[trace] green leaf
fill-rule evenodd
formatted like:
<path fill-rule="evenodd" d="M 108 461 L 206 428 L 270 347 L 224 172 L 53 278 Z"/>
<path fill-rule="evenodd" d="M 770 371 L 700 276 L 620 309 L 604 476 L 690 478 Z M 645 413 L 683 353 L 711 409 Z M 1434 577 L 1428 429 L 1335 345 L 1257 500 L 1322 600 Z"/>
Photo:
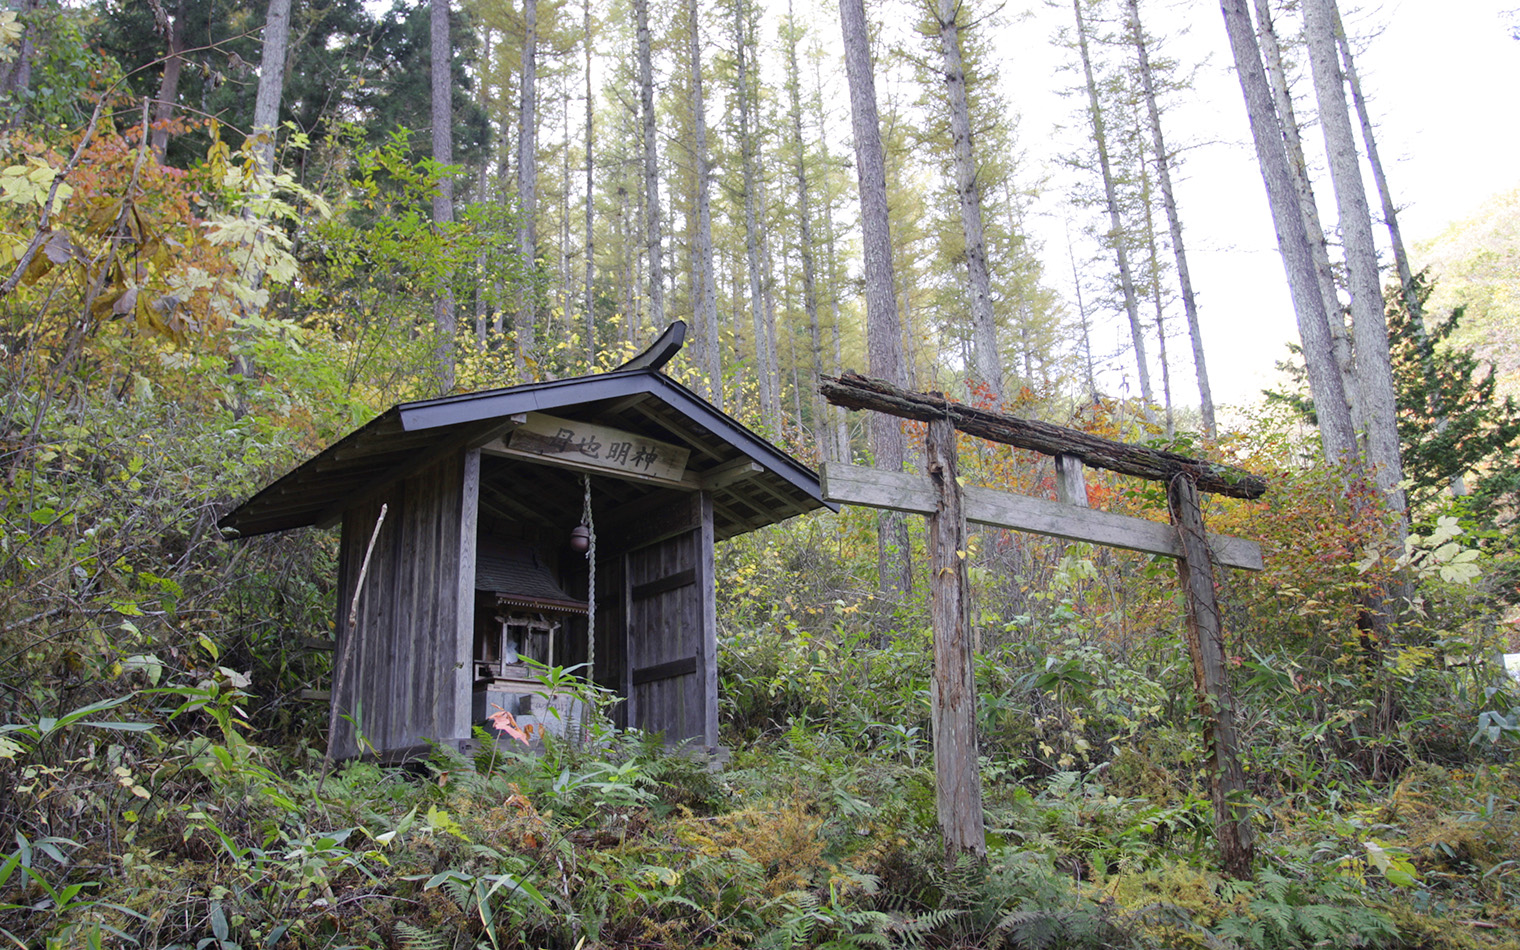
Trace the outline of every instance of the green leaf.
<path fill-rule="evenodd" d="M 1416 870 L 1408 858 L 1394 850 L 1386 847 L 1374 838 L 1363 843 L 1371 862 L 1383 875 L 1388 882 L 1398 887 L 1413 887 L 1418 885 L 1419 881 Z"/>

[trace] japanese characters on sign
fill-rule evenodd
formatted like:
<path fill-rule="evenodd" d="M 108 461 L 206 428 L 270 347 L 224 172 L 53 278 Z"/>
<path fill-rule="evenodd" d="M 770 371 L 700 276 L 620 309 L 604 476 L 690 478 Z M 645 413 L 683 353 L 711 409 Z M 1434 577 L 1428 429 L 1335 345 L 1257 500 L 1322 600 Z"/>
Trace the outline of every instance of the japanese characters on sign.
<path fill-rule="evenodd" d="M 567 464 L 674 481 L 682 479 L 689 454 L 689 449 L 608 427 L 536 413 L 528 413 L 526 422 L 512 432 L 507 442 L 507 449 L 514 454 L 551 458 Z"/>

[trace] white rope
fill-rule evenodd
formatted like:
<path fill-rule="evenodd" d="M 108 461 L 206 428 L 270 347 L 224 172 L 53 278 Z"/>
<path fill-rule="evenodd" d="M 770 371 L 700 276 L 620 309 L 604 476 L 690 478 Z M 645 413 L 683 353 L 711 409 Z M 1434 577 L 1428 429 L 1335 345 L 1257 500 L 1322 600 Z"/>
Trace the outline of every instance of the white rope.
<path fill-rule="evenodd" d="M 587 624 L 587 663 L 586 678 L 594 693 L 595 683 L 595 635 L 596 589 L 596 535 L 593 519 L 591 497 L 591 486 L 589 473 L 583 473 L 584 497 L 582 520 L 588 530 L 589 540 L 587 553 L 588 563 Z M 582 735 L 585 735 L 585 721 L 591 714 L 589 704 L 583 708 L 583 722 Z"/>

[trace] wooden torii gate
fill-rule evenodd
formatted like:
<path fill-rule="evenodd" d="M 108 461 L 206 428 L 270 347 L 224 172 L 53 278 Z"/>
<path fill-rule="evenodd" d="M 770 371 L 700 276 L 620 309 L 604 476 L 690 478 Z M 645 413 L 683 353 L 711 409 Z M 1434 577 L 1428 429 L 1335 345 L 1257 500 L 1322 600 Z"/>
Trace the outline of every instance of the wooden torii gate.
<path fill-rule="evenodd" d="M 1264 569 L 1261 550 L 1255 542 L 1205 533 L 1199 491 L 1252 499 L 1267 491 L 1266 480 L 1235 468 L 1156 449 L 1118 442 L 1059 426 L 951 402 L 941 394 L 908 392 L 882 380 L 846 373 L 839 377 L 822 377 L 819 389 L 829 402 L 850 409 L 867 409 L 927 423 L 926 477 L 835 463 L 822 465 L 823 496 L 830 501 L 924 514 L 929 517 L 934 668 L 931 689 L 937 812 L 949 856 L 967 852 L 984 857 L 986 849 L 976 733 L 974 664 L 969 628 L 966 522 L 971 522 L 1175 557 L 1187 604 L 1187 639 L 1199 704 L 1206 717 L 1216 835 L 1224 871 L 1235 878 L 1250 878 L 1254 844 L 1245 794 L 1233 693 L 1227 675 L 1222 626 L 1215 594 L 1214 563 L 1250 570 Z M 958 484 L 956 431 L 1056 457 L 1058 502 Z M 1166 483 L 1172 525 L 1087 509 L 1083 465 Z"/>

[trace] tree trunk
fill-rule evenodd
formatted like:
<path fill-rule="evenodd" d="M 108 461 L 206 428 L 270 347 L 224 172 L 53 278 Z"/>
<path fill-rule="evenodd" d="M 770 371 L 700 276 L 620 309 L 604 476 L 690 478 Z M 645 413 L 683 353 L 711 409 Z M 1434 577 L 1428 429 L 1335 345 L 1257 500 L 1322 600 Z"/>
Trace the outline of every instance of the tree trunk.
<path fill-rule="evenodd" d="M 693 306 L 698 340 L 697 354 L 701 371 L 706 381 L 706 396 L 720 409 L 723 402 L 721 369 L 719 363 L 719 331 L 713 253 L 712 219 L 710 198 L 711 174 L 707 150 L 707 134 L 702 69 L 702 44 L 697 0 L 687 0 L 690 40 L 692 104 L 694 135 L 697 233 L 695 245 L 694 302 Z"/>
<path fill-rule="evenodd" d="M 1154 200 L 1149 169 L 1143 158 L 1139 166 L 1140 182 L 1140 203 L 1144 216 L 1143 232 L 1145 237 L 1153 312 L 1158 335 L 1158 359 L 1161 376 L 1165 435 L 1170 439 L 1175 433 L 1175 423 L 1167 348 L 1167 337 L 1164 300 L 1162 290 L 1162 269 L 1161 256 L 1154 217 Z"/>
<path fill-rule="evenodd" d="M 894 283 L 885 172 L 867 23 L 862 0 L 840 0 L 841 24 L 850 97 L 860 204 L 867 320 L 868 360 L 871 374 L 902 386 L 907 378 Z M 881 587 L 905 592 L 911 585 L 907 530 L 903 515 L 885 511 L 879 518 L 879 566 Z M 906 455 L 906 444 L 898 421 L 878 413 L 870 420 L 876 466 L 887 471 L 901 471 Z"/>
<path fill-rule="evenodd" d="M 1412 327 L 1422 345 L 1427 336 L 1423 318 L 1423 305 L 1419 297 L 1397 219 L 1397 212 L 1377 148 L 1371 118 L 1354 63 L 1352 52 L 1337 7 L 1332 3 L 1333 25 L 1346 78 L 1349 84 L 1361 127 L 1364 147 L 1379 195 L 1406 306 L 1413 319 Z"/>
<path fill-rule="evenodd" d="M 783 430 L 783 419 L 781 406 L 782 390 L 777 329 L 775 278 L 776 269 L 770 239 L 771 223 L 768 213 L 770 204 L 763 174 L 757 166 L 756 172 L 757 194 L 757 212 L 760 218 L 759 239 L 760 274 L 763 306 L 760 330 L 764 335 L 765 362 L 763 372 L 773 381 L 770 389 L 771 403 L 763 408 L 773 430 L 778 436 Z"/>
<path fill-rule="evenodd" d="M 1073 0 L 1079 48 L 1089 100 L 1090 117 L 1103 185 L 1110 226 L 1110 239 L 1115 253 L 1126 313 L 1129 320 L 1141 391 L 1147 417 L 1152 417 L 1154 401 L 1136 291 L 1125 245 L 1125 231 L 1121 217 L 1116 185 L 1111 167 L 1102 112 L 1089 49 L 1086 21 L 1082 9 L 1083 0 Z"/>
<path fill-rule="evenodd" d="M 595 368 L 598 352 L 595 307 L 594 262 L 595 239 L 594 228 L 594 127 L 595 99 L 593 89 L 593 31 L 592 0 L 584 0 L 585 110 L 585 194 L 584 227 L 585 235 L 584 322 L 586 337 L 588 371 Z"/>
<path fill-rule="evenodd" d="M 486 347 L 488 326 L 491 308 L 491 288 L 496 278 L 490 271 L 487 251 L 482 248 L 477 251 L 474 263 L 476 279 L 476 297 L 473 315 L 473 334 L 477 351 L 484 351 Z M 477 172 L 476 185 L 476 200 L 486 202 L 488 185 L 487 176 L 487 162 L 482 162 Z"/>
<path fill-rule="evenodd" d="M 276 133 L 278 124 L 291 19 L 291 0 L 269 0 L 266 22 L 263 33 L 263 46 L 252 127 L 253 133 L 257 140 L 256 153 L 259 170 L 266 176 L 271 173 L 274 165 Z"/>
<path fill-rule="evenodd" d="M 487 249 L 483 246 L 477 249 L 473 263 L 474 297 L 470 324 L 475 350 L 481 352 L 485 351 L 495 288 L 498 277 L 492 270 Z M 480 41 L 481 57 L 478 67 L 482 78 L 477 85 L 477 103 L 483 113 L 489 115 L 492 110 L 490 86 L 484 77 L 489 76 L 492 68 L 491 55 L 494 49 L 492 27 L 484 26 Z M 475 170 L 473 201 L 486 203 L 490 188 L 489 173 L 491 163 L 488 155 Z"/>
<path fill-rule="evenodd" d="M 523 42 L 520 65 L 519 94 L 519 127 L 517 157 L 517 192 L 519 216 L 517 232 L 517 249 L 529 277 L 519 289 L 519 303 L 515 323 L 518 365 L 524 368 L 536 361 L 537 283 L 533 278 L 537 273 L 536 219 L 537 215 L 537 131 L 538 127 L 537 88 L 537 0 L 523 0 Z M 519 382 L 528 381 L 520 376 Z"/>
<path fill-rule="evenodd" d="M 975 376 L 988 390 L 998 405 L 1004 398 L 1003 368 L 992 298 L 991 282 L 983 223 L 982 206 L 967 90 L 957 19 L 963 7 L 962 0 L 938 0 L 937 19 L 951 126 L 956 190 L 959 202 L 968 272 L 968 285 L 972 324 Z"/>
<path fill-rule="evenodd" d="M 1354 65 L 1352 51 L 1337 8 L 1332 4 L 1334 27 L 1344 69 L 1360 124 L 1364 148 L 1379 196 L 1405 304 L 1411 318 L 1410 323 L 1421 357 L 1422 369 L 1428 378 L 1433 378 L 1436 370 L 1423 313 L 1423 306 L 1403 241 L 1391 192 L 1379 155 L 1369 109 Z M 1431 387 L 1428 406 L 1435 419 L 1438 433 L 1445 431 L 1448 423 L 1437 388 Z M 1450 485 L 1453 497 L 1459 497 L 1467 493 L 1463 476 L 1459 474 L 1452 478 Z"/>
<path fill-rule="evenodd" d="M 449 19 L 450 13 L 448 0 L 431 0 L 430 18 L 431 40 L 430 78 L 431 82 L 431 137 L 433 160 L 440 165 L 452 165 L 452 49 Z M 436 353 L 440 391 L 447 393 L 455 383 L 454 342 L 456 331 L 456 313 L 450 275 L 445 275 L 445 285 L 435 296 L 434 315 L 438 343 Z M 438 190 L 432 201 L 432 215 L 435 226 L 447 225 L 453 222 L 453 179 L 446 176 L 438 182 Z"/>
<path fill-rule="evenodd" d="M 561 166 L 559 227 L 560 287 L 557 295 L 558 305 L 549 316 L 547 324 L 547 338 L 569 340 L 574 330 L 573 313 L 576 295 L 574 284 L 576 277 L 571 264 L 572 256 L 572 132 L 570 116 L 570 77 L 567 71 L 557 76 L 563 137 L 560 143 Z M 558 324 L 563 319 L 563 336 Z"/>
<path fill-rule="evenodd" d="M 665 323 L 664 278 L 662 258 L 662 233 L 655 107 L 654 103 L 651 40 L 648 18 L 648 0 L 633 0 L 636 23 L 640 102 L 643 146 L 645 219 L 645 241 L 648 259 L 648 290 L 651 323 L 658 329 L 662 329 Z"/>
<path fill-rule="evenodd" d="M 1355 379 L 1350 340 L 1328 251 L 1328 246 L 1309 175 L 1285 65 L 1273 22 L 1269 0 L 1254 0 L 1257 22 L 1257 34 L 1278 115 L 1299 204 L 1329 327 L 1333 356 L 1342 381 L 1342 386 L 1352 420 L 1358 418 Z"/>
<path fill-rule="evenodd" d="M 172 22 L 168 27 L 168 49 L 153 112 L 153 121 L 156 127 L 151 136 L 151 148 L 155 158 L 161 165 L 164 161 L 170 134 L 166 124 L 173 116 L 177 102 L 178 86 L 184 62 L 185 2 L 181 0 L 175 7 Z"/>
<path fill-rule="evenodd" d="M 1068 225 L 1067 235 L 1068 253 L 1072 268 L 1075 294 L 1078 311 L 1083 351 L 1085 358 L 1086 381 L 1091 404 L 1097 405 L 1099 400 L 1095 376 L 1095 363 L 1092 351 L 1090 323 L 1081 292 L 1081 277 L 1072 246 Z"/>
<path fill-rule="evenodd" d="M 1347 104 L 1334 34 L 1331 0 L 1303 0 L 1306 33 L 1322 131 L 1337 204 L 1350 290 L 1358 400 L 1367 446 L 1367 461 L 1387 503 L 1396 511 L 1404 510 L 1395 389 L 1392 378 L 1387 330 L 1369 208 Z"/>
<path fill-rule="evenodd" d="M 743 186 L 746 258 L 754 354 L 753 367 L 758 386 L 762 416 L 772 428 L 780 422 L 772 407 L 779 405 L 775 390 L 780 383 L 771 370 L 772 360 L 767 350 L 766 316 L 761 265 L 761 228 L 757 206 L 757 180 L 755 146 L 751 119 L 752 89 L 750 73 L 749 52 L 752 48 L 749 20 L 752 15 L 749 0 L 740 0 L 734 4 L 734 36 L 736 63 L 736 92 Z"/>
<path fill-rule="evenodd" d="M 823 190 L 824 244 L 828 294 L 831 314 L 830 336 L 833 358 L 832 366 L 835 372 L 843 372 L 840 298 L 837 268 L 836 237 L 832 212 L 834 198 L 826 176 Z M 821 66 L 815 63 L 815 80 L 812 104 L 821 153 L 821 168 L 828 169 L 834 167 L 827 140 L 828 120 L 823 106 Z M 830 457 L 847 461 L 852 458 L 847 417 L 844 410 L 837 407 L 830 407 L 833 429 L 834 454 Z"/>
<path fill-rule="evenodd" d="M 1148 46 L 1140 18 L 1138 0 L 1128 0 L 1133 41 L 1136 48 L 1143 94 L 1146 102 L 1151 142 L 1154 151 L 1158 182 L 1168 226 L 1177 272 L 1178 284 L 1190 337 L 1205 434 L 1210 439 L 1217 439 L 1217 426 L 1197 308 L 1170 171 L 1171 158 L 1165 144 L 1151 67 Z"/>
<path fill-rule="evenodd" d="M 936 511 L 928 519 L 934 664 L 931 686 L 931 707 L 937 814 L 950 867 L 964 853 L 984 861 L 986 850 L 977 735 L 974 654 L 971 643 L 966 528 L 958 470 L 955 428 L 947 418 L 929 421 L 926 445 L 927 471 L 936 488 Z"/>
<path fill-rule="evenodd" d="M 1341 375 L 1334 357 L 1330 326 L 1284 142 L 1284 128 L 1273 103 L 1246 0 L 1221 0 L 1221 8 L 1245 104 L 1259 166 L 1267 192 L 1276 235 L 1296 314 L 1325 456 L 1332 464 L 1351 465 L 1357 456 L 1355 435 Z"/>
<path fill-rule="evenodd" d="M 821 341 L 817 281 L 805 141 L 803 134 L 800 70 L 797 55 L 798 32 L 790 0 L 788 0 L 787 27 L 784 36 L 787 43 L 787 84 L 789 99 L 799 231 L 799 254 L 802 266 L 803 288 L 803 305 L 808 320 L 811 354 L 810 404 L 815 441 L 821 458 L 836 457 L 831 445 L 832 437 L 824 403 L 816 390 L 822 373 Z"/>

